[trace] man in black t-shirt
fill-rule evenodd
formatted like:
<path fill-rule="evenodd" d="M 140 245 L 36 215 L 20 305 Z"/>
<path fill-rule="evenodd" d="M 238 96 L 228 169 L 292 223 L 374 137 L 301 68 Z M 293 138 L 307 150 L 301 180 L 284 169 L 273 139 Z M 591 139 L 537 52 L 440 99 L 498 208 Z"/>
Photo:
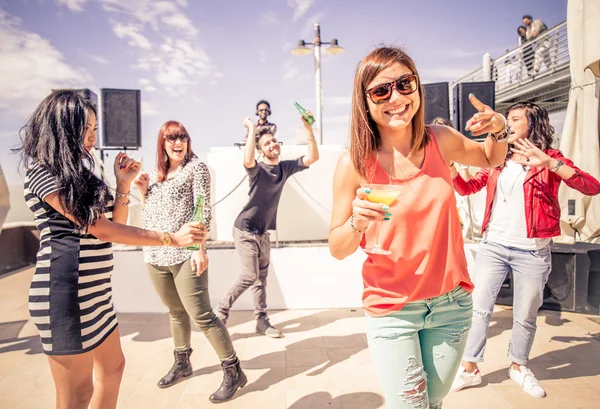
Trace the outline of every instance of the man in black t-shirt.
<path fill-rule="evenodd" d="M 240 295 L 251 286 L 257 323 L 255 332 L 275 338 L 282 337 L 281 332 L 270 324 L 266 311 L 266 283 L 270 258 L 270 239 L 268 231 L 276 228 L 277 209 L 284 185 L 288 178 L 295 173 L 306 169 L 320 158 L 312 127 L 302 118 L 306 131 L 308 143 L 308 154 L 293 160 L 279 160 L 280 144 L 268 128 L 261 129 L 255 139 L 249 137 L 245 147 L 244 164 L 250 182 L 249 200 L 235 221 L 233 234 L 235 247 L 241 262 L 241 274 L 219 303 L 216 313 L 226 323 L 230 308 Z M 255 124 L 247 117 L 242 124 L 248 129 L 248 135 L 255 135 Z M 255 148 L 263 161 L 258 163 L 255 158 Z"/>

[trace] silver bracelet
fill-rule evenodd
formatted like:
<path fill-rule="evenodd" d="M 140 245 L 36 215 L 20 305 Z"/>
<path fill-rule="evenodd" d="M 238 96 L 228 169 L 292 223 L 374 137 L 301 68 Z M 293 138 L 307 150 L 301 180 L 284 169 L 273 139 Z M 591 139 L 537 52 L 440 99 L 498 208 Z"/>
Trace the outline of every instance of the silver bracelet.
<path fill-rule="evenodd" d="M 360 230 L 356 227 L 354 223 L 355 223 L 355 217 L 353 213 L 350 218 L 350 225 L 352 229 L 356 232 L 360 234 L 364 234 L 366 230 Z"/>

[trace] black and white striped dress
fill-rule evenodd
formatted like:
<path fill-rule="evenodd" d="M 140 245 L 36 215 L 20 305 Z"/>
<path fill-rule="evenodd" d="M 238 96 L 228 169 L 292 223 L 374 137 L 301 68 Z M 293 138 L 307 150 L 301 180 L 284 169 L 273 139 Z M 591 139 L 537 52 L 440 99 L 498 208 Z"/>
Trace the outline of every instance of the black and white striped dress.
<path fill-rule="evenodd" d="M 75 224 L 63 216 L 44 201 L 46 196 L 59 190 L 53 177 L 40 164 L 34 164 L 27 170 L 24 186 L 24 195 L 28 206 L 34 215 L 34 221 L 40 233 L 40 246 L 37 256 L 36 270 L 31 283 L 29 295 L 29 308 L 32 319 L 39 331 L 44 353 L 51 355 L 71 355 L 90 351 L 102 343 L 117 327 L 117 321 L 112 301 L 111 277 L 113 269 L 112 245 L 97 239 L 92 235 L 79 233 Z M 105 216 L 112 219 L 112 200 Z"/>

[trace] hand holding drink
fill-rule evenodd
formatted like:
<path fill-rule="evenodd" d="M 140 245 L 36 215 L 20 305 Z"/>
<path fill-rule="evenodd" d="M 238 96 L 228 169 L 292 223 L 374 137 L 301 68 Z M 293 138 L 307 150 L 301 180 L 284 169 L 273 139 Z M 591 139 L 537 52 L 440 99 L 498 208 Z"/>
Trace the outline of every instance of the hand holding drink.
<path fill-rule="evenodd" d="M 315 119 L 311 112 L 305 109 L 301 106 L 297 103 L 299 102 L 294 101 L 294 105 L 308 125 L 312 126 L 314 124 L 315 120 Z"/>
<path fill-rule="evenodd" d="M 195 205 L 194 212 L 192 217 L 191 222 L 204 222 L 204 194 L 198 194 Z M 195 251 L 200 249 L 200 244 L 196 244 L 188 247 L 186 248 L 190 250 L 195 250 Z"/>
<path fill-rule="evenodd" d="M 362 186 L 367 194 L 367 201 L 380 204 L 382 210 L 389 210 L 390 206 L 395 202 L 401 193 L 403 186 L 399 185 L 371 184 L 363 184 Z M 381 254 L 386 255 L 391 254 L 391 251 L 382 248 L 379 241 L 379 234 L 382 221 L 379 217 L 376 222 L 377 223 L 376 240 L 374 246 L 369 248 L 365 248 L 365 252 L 376 254 Z M 385 217 L 384 220 L 389 220 L 390 213 L 385 213 Z"/>

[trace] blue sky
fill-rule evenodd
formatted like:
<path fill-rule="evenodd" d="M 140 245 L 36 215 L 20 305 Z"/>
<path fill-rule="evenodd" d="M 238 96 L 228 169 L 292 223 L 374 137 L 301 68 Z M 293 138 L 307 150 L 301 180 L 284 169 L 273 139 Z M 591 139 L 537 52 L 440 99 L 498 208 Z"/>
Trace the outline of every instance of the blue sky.
<path fill-rule="evenodd" d="M 180 120 L 192 135 L 194 151 L 205 152 L 214 146 L 230 146 L 245 134 L 241 124 L 245 116 L 253 117 L 256 100 L 264 98 L 271 102 L 273 111 L 271 120 L 278 124 L 278 138 L 287 143 L 294 143 L 300 124 L 291 101 L 297 100 L 307 108 L 315 108 L 313 56 L 294 56 L 290 52 L 300 38 L 312 42 L 315 22 L 320 22 L 323 42 L 336 38 L 346 51 L 338 56 L 323 56 L 322 67 L 323 89 L 324 144 L 346 143 L 353 74 L 358 62 L 377 45 L 383 43 L 403 46 L 415 60 L 423 82 L 452 81 L 480 66 L 483 52 L 498 56 L 517 45 L 516 29 L 523 14 L 531 14 L 551 27 L 566 19 L 566 0 L 457 0 L 453 1 L 437 0 L 406 1 L 392 0 L 271 0 L 255 1 L 233 0 L 0 0 L 0 163 L 10 185 L 20 184 L 16 157 L 8 151 L 18 143 L 18 130 L 39 102 L 55 87 L 88 87 L 99 95 L 100 88 L 140 89 L 142 93 L 142 149 L 132 154 L 151 166 L 154 162 L 154 151 L 158 130 L 166 120 Z"/>

